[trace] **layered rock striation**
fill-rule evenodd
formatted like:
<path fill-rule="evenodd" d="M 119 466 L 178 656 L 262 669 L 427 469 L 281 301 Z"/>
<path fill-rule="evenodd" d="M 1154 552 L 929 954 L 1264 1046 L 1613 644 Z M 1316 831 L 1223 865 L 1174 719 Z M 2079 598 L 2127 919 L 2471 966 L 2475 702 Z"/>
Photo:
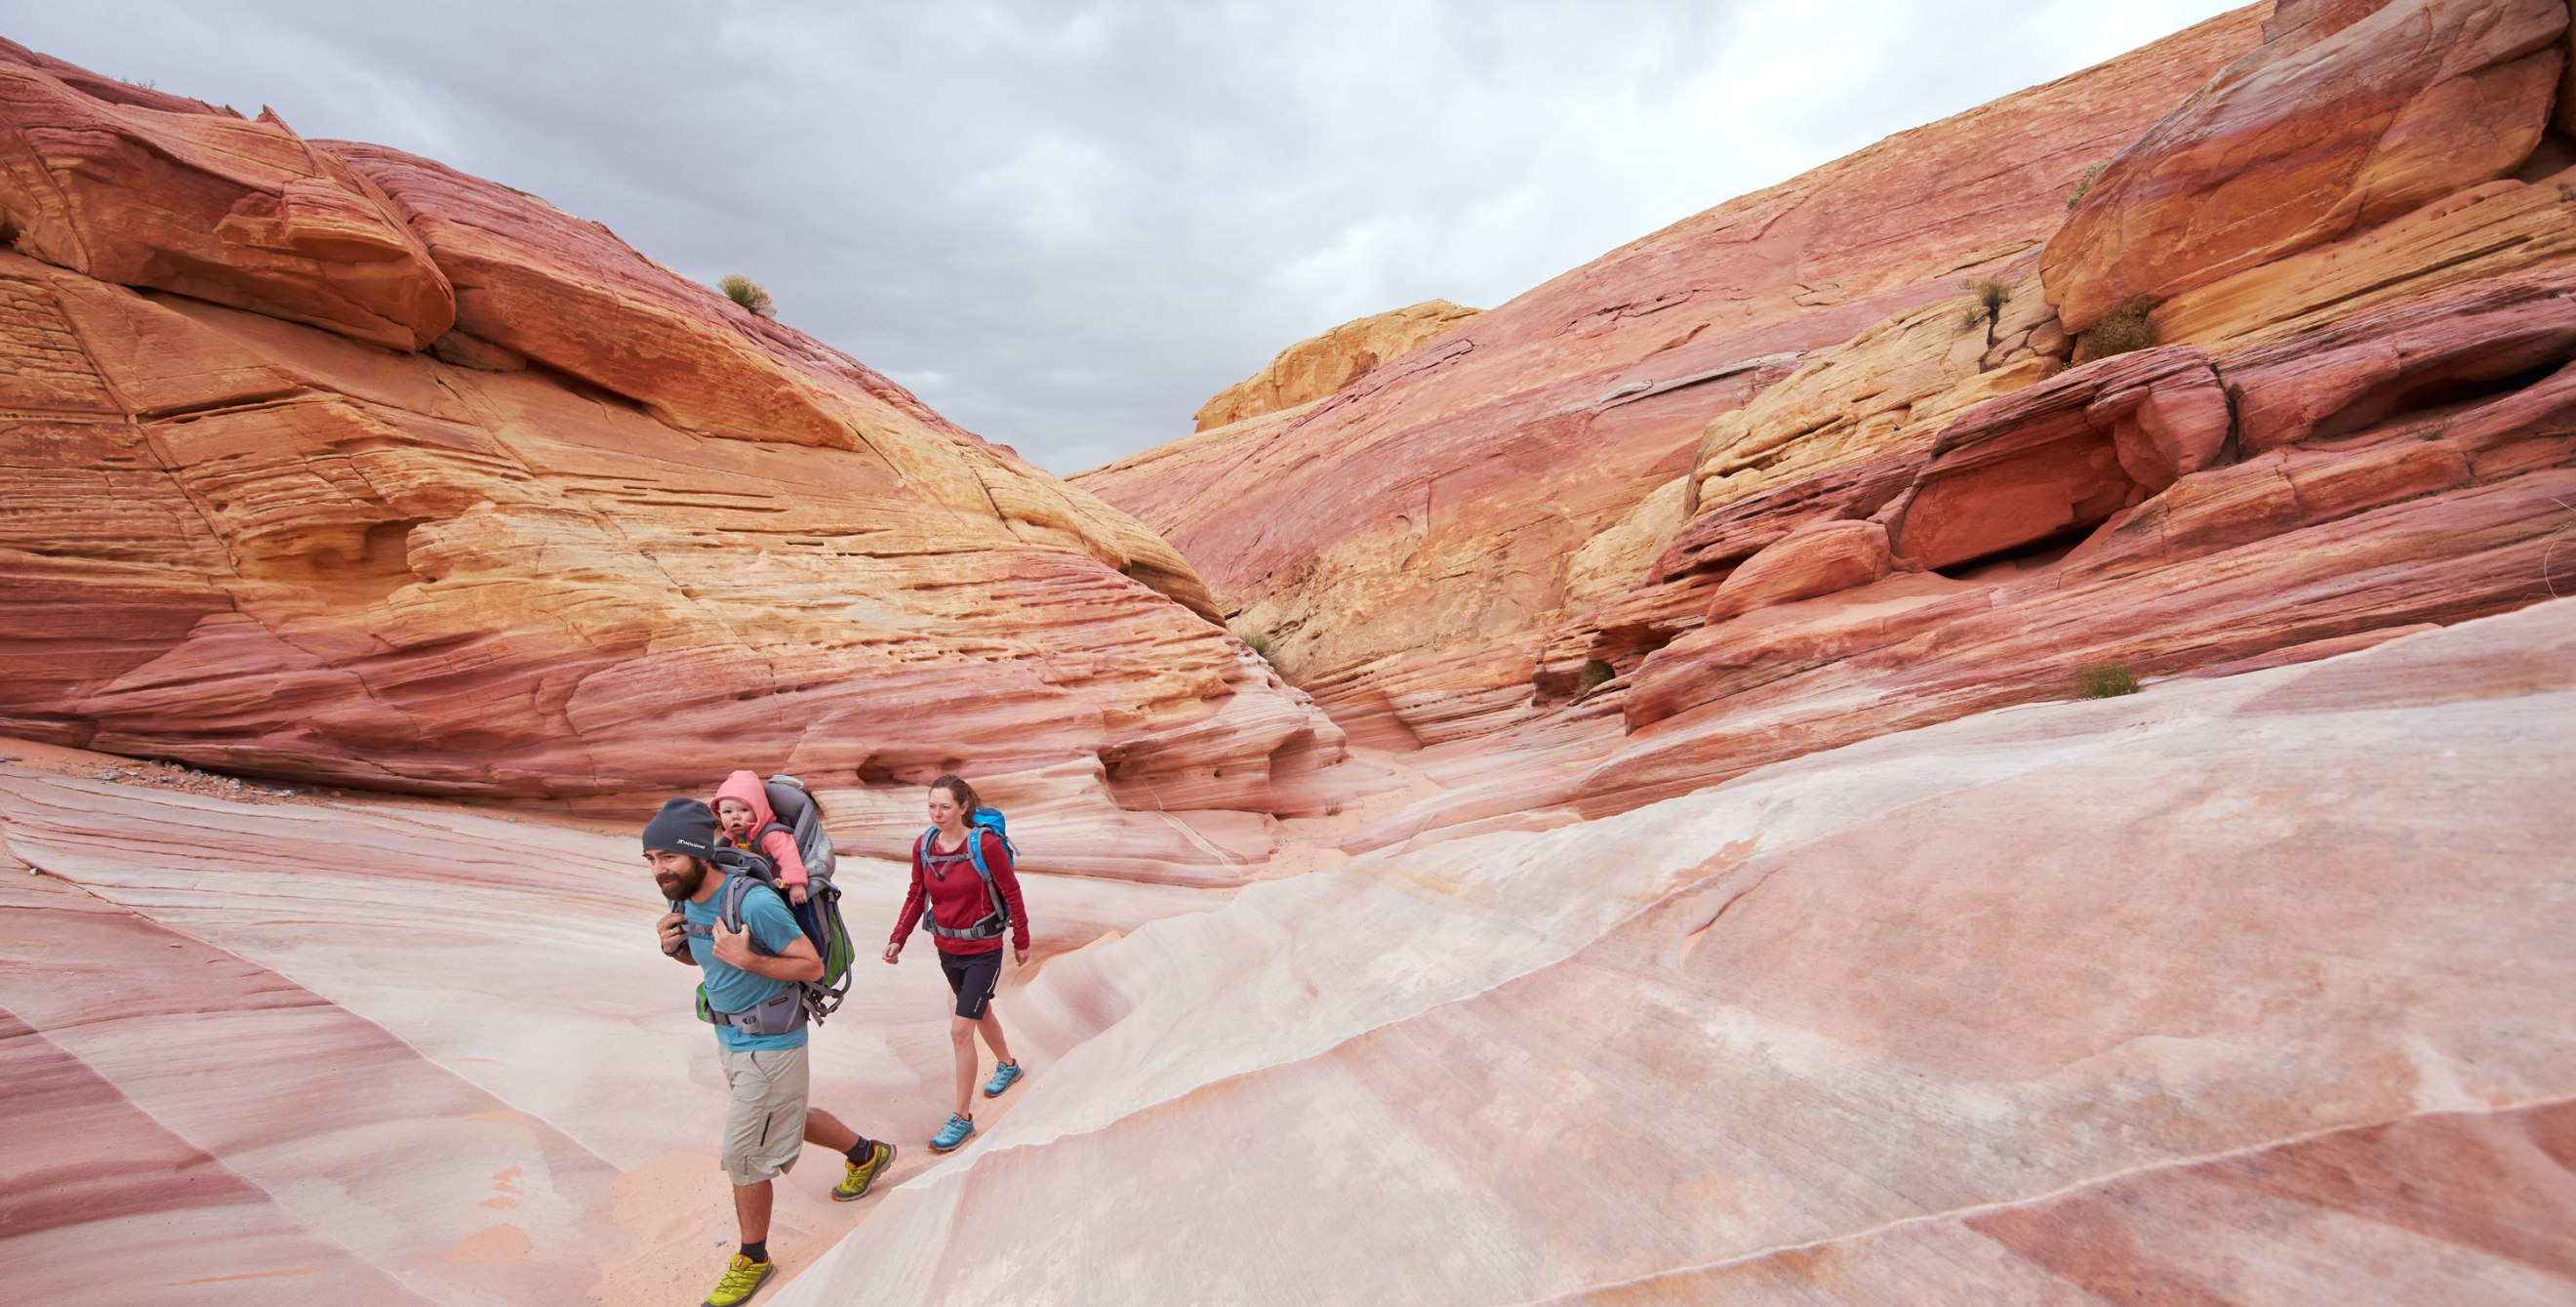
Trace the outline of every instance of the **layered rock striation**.
<path fill-rule="evenodd" d="M 604 229 L 511 189 L 379 146 L 304 140 L 271 114 L 252 121 L 169 97 L 103 98 L 104 82 L 14 48 L 0 56 L 0 218 L 15 246 L 0 257 L 0 424 L 0 731 L 251 774 L 418 793 L 604 799 L 702 782 L 736 764 L 794 770 L 827 787 L 919 783 L 949 766 L 983 774 L 1088 767 L 1097 805 L 1251 813 L 1256 830 L 1219 846 L 1178 836 L 1138 849 L 1140 865 L 1238 866 L 1266 813 L 1297 808 L 1272 781 L 1335 761 L 1341 734 L 1230 637 L 1191 566 L 1137 520 L 957 429 L 875 371 L 653 264 Z"/>

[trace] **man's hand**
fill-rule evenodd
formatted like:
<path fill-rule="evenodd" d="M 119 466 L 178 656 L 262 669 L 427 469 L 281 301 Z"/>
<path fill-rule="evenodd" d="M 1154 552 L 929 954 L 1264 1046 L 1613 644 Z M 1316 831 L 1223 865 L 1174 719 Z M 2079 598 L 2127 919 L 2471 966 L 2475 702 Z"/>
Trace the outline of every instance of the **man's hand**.
<path fill-rule="evenodd" d="M 656 925 L 660 949 L 667 955 L 680 956 L 685 947 L 685 915 L 679 912 L 669 912 L 662 916 Z"/>
<path fill-rule="evenodd" d="M 712 938 L 713 952 L 717 959 L 735 967 L 748 970 L 751 960 L 756 956 L 746 927 L 729 931 L 720 919 L 714 926 Z"/>
<path fill-rule="evenodd" d="M 902 948 L 902 943 L 889 943 L 882 956 L 885 962 L 890 965 L 897 964 Z"/>

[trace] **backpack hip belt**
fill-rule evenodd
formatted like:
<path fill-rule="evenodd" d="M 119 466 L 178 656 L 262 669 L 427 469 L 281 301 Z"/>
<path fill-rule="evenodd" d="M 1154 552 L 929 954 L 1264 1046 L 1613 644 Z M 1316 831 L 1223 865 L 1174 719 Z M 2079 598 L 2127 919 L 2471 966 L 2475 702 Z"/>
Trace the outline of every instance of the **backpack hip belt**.
<path fill-rule="evenodd" d="M 838 915 L 838 890 L 827 880 L 814 880 L 807 911 L 828 927 L 816 950 L 825 963 L 825 980 L 788 983 L 779 993 L 745 1011 L 726 1013 L 712 1009 L 702 983 L 697 992 L 697 1014 L 701 1020 L 756 1035 L 786 1034 L 802 1027 L 810 1016 L 817 1023 L 837 1009 L 846 988 L 848 963 L 852 954 Z M 730 929 L 745 929 L 744 904 L 753 887 L 766 887 L 775 892 L 770 864 L 760 855 L 719 848 L 710 859 L 734 873 L 716 902 L 718 920 Z M 684 922 L 684 936 L 713 940 L 714 924 Z M 810 942 L 817 942 L 800 921 L 800 933 Z M 671 911 L 682 912 L 682 903 L 673 901 Z M 767 949 L 754 945 L 756 951 L 767 955 Z"/>
<path fill-rule="evenodd" d="M 704 1015 L 713 1024 L 732 1028 L 748 1035 L 765 1036 L 790 1033 L 805 1025 L 808 1015 L 804 997 L 797 986 L 791 984 L 769 999 L 746 1010 L 729 1013 L 706 1009 Z"/>

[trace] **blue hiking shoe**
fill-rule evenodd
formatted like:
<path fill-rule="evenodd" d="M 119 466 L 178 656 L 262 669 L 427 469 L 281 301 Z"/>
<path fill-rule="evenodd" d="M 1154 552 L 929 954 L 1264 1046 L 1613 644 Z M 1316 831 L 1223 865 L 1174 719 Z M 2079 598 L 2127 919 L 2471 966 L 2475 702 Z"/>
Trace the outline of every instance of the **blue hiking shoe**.
<path fill-rule="evenodd" d="M 976 1128 L 970 1117 L 952 1114 L 943 1128 L 929 1144 L 934 1152 L 943 1153 L 953 1151 L 974 1134 Z"/>
<path fill-rule="evenodd" d="M 1025 1075 L 1016 1061 L 1007 1061 L 999 1064 L 982 1092 L 988 1098 L 998 1097 Z"/>

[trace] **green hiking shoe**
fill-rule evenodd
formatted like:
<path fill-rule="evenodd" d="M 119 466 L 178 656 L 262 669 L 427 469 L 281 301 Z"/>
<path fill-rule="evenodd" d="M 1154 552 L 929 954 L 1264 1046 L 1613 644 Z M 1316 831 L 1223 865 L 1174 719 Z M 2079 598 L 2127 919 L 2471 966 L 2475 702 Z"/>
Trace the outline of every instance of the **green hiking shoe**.
<path fill-rule="evenodd" d="M 703 1307 L 737 1307 L 751 1298 L 776 1269 L 773 1262 L 754 1262 L 747 1257 L 737 1254 L 733 1258 L 727 1271 L 714 1290 L 704 1300 Z"/>
<path fill-rule="evenodd" d="M 875 1178 L 890 1166 L 896 1154 L 895 1146 L 887 1142 L 876 1142 L 866 1163 L 848 1162 L 845 1179 L 832 1190 L 832 1197 L 838 1201 L 854 1201 L 864 1196 Z"/>

